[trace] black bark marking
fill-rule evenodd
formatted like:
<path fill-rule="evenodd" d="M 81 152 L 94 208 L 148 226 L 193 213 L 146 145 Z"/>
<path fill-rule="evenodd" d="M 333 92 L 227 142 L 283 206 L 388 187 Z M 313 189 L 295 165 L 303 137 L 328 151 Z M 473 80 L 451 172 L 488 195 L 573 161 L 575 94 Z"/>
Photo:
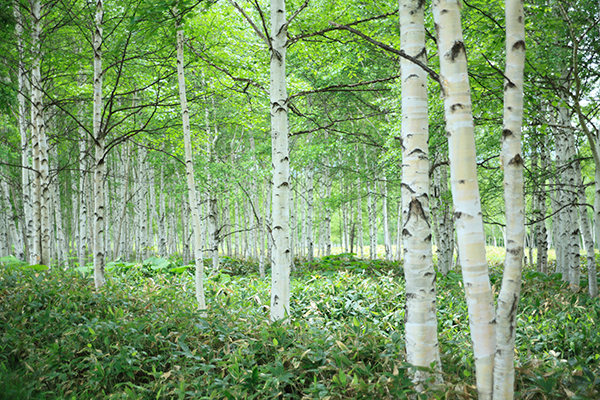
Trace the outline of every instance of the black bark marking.
<path fill-rule="evenodd" d="M 425 0 L 418 0 L 417 9 L 421 9 L 423 8 L 425 4 Z"/>
<path fill-rule="evenodd" d="M 463 214 L 463 213 L 458 211 L 454 213 L 454 217 L 456 221 L 457 220 L 461 218 Z"/>
<path fill-rule="evenodd" d="M 504 139 L 509 136 L 513 135 L 512 131 L 508 129 L 504 129 L 502 132 L 502 138 Z"/>
<path fill-rule="evenodd" d="M 432 238 L 432 235 L 430 234 L 424 239 L 426 243 L 427 242 L 431 242 Z"/>
<path fill-rule="evenodd" d="M 455 103 L 457 104 L 453 104 L 450 108 L 451 112 L 453 113 L 458 109 L 463 109 L 465 108 L 463 104 L 459 103 Z"/>
<path fill-rule="evenodd" d="M 510 254 L 517 255 L 521 254 L 523 252 L 523 248 L 522 247 L 519 247 L 515 248 L 507 249 L 507 250 Z"/>
<path fill-rule="evenodd" d="M 515 42 L 512 47 L 512 50 L 520 50 L 524 51 L 526 50 L 526 46 L 524 41 L 522 40 L 518 40 L 520 41 Z M 522 17 L 519 18 L 522 20 Z"/>
<path fill-rule="evenodd" d="M 464 184 L 467 182 L 464 180 L 460 180 L 459 179 L 458 184 Z"/>
<path fill-rule="evenodd" d="M 427 272 L 423 275 L 427 277 L 430 276 L 434 275 L 435 274 L 431 272 Z"/>
<path fill-rule="evenodd" d="M 413 293 L 406 293 L 406 298 L 409 299 L 417 298 L 417 294 Z"/>
<path fill-rule="evenodd" d="M 412 235 L 407 229 L 403 229 L 402 234 L 403 237 L 412 237 Z"/>
<path fill-rule="evenodd" d="M 509 165 L 514 165 L 518 166 L 523 164 L 523 160 L 520 154 L 518 154 L 510 160 L 508 164 Z"/>
<path fill-rule="evenodd" d="M 412 78 L 413 78 L 413 77 L 418 79 L 420 77 L 416 74 L 412 74 L 408 76 L 405 81 L 407 81 Z"/>
<path fill-rule="evenodd" d="M 449 12 L 448 11 L 447 9 L 443 9 L 440 13 L 442 15 L 443 15 Z"/>
<path fill-rule="evenodd" d="M 456 41 L 452 47 L 450 51 L 450 57 L 451 61 L 455 61 L 458 56 L 459 56 L 461 52 L 466 55 L 465 47 L 463 42 L 461 41 Z"/>
<path fill-rule="evenodd" d="M 517 86 L 512 82 L 507 82 L 507 83 L 504 88 L 504 91 L 507 91 L 509 89 L 515 89 Z"/>

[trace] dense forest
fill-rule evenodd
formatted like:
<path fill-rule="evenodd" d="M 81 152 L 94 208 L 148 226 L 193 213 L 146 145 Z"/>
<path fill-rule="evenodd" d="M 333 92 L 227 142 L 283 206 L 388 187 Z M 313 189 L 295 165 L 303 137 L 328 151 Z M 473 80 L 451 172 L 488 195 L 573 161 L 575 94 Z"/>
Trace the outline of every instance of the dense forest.
<path fill-rule="evenodd" d="M 600 2 L 583 0 L 485 2 L 480 0 L 402 0 L 395 2 L 296 0 L 0 0 L 0 302 L 0 398 L 481 398 L 598 398 L 600 394 L 600 305 L 596 253 L 600 240 Z"/>

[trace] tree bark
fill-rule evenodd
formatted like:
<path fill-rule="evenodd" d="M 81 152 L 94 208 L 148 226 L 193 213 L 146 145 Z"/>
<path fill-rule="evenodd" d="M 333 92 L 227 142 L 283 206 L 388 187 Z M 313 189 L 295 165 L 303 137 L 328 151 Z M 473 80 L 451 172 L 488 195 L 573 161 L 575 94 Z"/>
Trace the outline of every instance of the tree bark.
<path fill-rule="evenodd" d="M 466 53 L 462 33 L 459 4 L 452 0 L 434 0 L 433 5 L 433 15 L 436 26 L 440 63 L 440 78 L 444 95 L 444 103 L 451 167 L 451 186 L 455 212 L 454 212 L 459 251 L 468 308 L 470 330 L 474 348 L 477 388 L 481 400 L 492 398 L 492 378 L 495 348 L 493 299 L 485 251 L 485 240 L 477 175 L 474 129 Z"/>
<path fill-rule="evenodd" d="M 102 59 L 103 21 L 104 12 L 103 5 L 103 0 L 96 0 L 96 14 L 93 46 L 94 50 L 94 92 L 93 115 L 93 128 L 95 155 L 94 181 L 94 280 L 96 289 L 101 287 L 106 283 L 105 274 L 105 247 L 104 236 L 105 232 L 104 215 L 105 210 L 104 197 L 104 180 L 106 172 L 105 147 L 105 136 L 102 125 L 102 88 L 103 82 Z"/>
<path fill-rule="evenodd" d="M 504 170 L 504 192 L 506 223 L 506 249 L 502 284 L 497 303 L 496 318 L 496 354 L 494 359 L 493 392 L 493 399 L 510 399 L 514 397 L 514 360 L 517 312 L 519 301 L 522 279 L 525 230 L 523 184 L 523 159 L 521 151 L 521 129 L 523 117 L 523 77 L 525 62 L 525 38 L 523 2 L 519 0 L 505 0 L 506 28 L 506 59 L 504 97 L 504 124 L 502 136 L 501 164 Z"/>
<path fill-rule="evenodd" d="M 184 139 L 187 189 L 188 193 L 188 199 L 191 209 L 194 238 L 195 281 L 196 295 L 199 310 L 206 310 L 206 305 L 203 284 L 203 278 L 204 272 L 200 218 L 198 210 L 198 205 L 196 193 L 193 158 L 188 107 L 187 102 L 184 68 L 184 32 L 179 19 L 177 22 L 177 69 L 179 92 L 182 116 Z M 188 223 L 184 218 L 183 224 Z"/>
<path fill-rule="evenodd" d="M 286 85 L 286 68 L 287 28 L 285 0 L 270 0 L 271 16 L 271 27 L 270 48 L 271 52 L 270 71 L 271 136 L 272 144 L 273 183 L 272 196 L 272 226 L 273 244 L 272 267 L 271 306 L 271 321 L 283 319 L 289 312 L 290 300 L 290 276 L 291 262 L 289 212 L 290 182 L 288 136 L 289 132 L 288 121 L 288 99 Z"/>
<path fill-rule="evenodd" d="M 433 362 L 440 368 L 439 347 L 437 333 L 435 272 L 432 259 L 431 228 L 429 202 L 429 170 L 427 88 L 427 74 L 422 68 L 407 60 L 401 58 L 402 107 L 402 198 L 404 265 L 406 284 L 406 303 L 405 320 L 407 361 L 415 366 L 429 367 Z M 401 38 L 402 50 L 424 63 L 428 62 L 425 44 L 424 11 L 424 3 L 418 0 L 401 0 L 399 4 Z M 413 377 L 417 390 L 422 390 L 422 385 L 429 375 L 418 370 Z M 386 219 L 386 190 L 382 189 L 384 217 Z M 386 254 L 390 255 L 389 237 L 386 241 Z M 384 219 L 384 226 L 387 231 L 387 223 Z M 384 178 L 383 185 L 387 184 Z"/>

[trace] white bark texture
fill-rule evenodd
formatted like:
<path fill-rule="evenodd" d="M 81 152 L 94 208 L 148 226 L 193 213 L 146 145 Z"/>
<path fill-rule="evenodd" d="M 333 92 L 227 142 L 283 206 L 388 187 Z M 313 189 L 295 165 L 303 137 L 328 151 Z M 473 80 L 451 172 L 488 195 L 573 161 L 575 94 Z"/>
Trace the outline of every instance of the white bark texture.
<path fill-rule="evenodd" d="M 194 174 L 194 169 L 191 138 L 189 118 L 189 112 L 187 102 L 184 68 L 184 33 L 178 22 L 177 31 L 177 68 L 179 91 L 183 125 L 187 185 L 188 199 L 191 208 L 193 228 L 194 240 L 195 279 L 196 293 L 196 299 L 200 310 L 206 310 L 205 296 L 203 285 L 203 277 L 204 273 L 200 217 L 199 216 Z M 183 224 L 188 223 L 184 218 Z"/>
<path fill-rule="evenodd" d="M 582 183 L 580 160 L 577 160 L 575 167 L 577 192 L 579 207 L 581 231 L 586 251 L 586 257 L 588 273 L 589 294 L 593 299 L 597 294 L 597 285 L 596 268 L 594 246 L 587 210 L 587 199 L 585 191 L 585 187 Z"/>
<path fill-rule="evenodd" d="M 523 263 L 525 229 L 524 212 L 524 195 L 523 160 L 521 152 L 521 129 L 523 117 L 523 77 L 525 61 L 525 38 L 523 2 L 519 0 L 505 0 L 506 29 L 506 61 L 504 89 L 504 125 L 502 135 L 501 163 L 504 170 L 504 192 L 506 223 L 506 249 L 502 284 L 497 303 L 496 322 L 496 352 L 494 362 L 493 399 L 512 399 L 514 395 L 514 360 L 517 312 L 521 288 Z"/>
<path fill-rule="evenodd" d="M 158 228 L 158 245 L 159 253 L 162 257 L 166 257 L 168 255 L 167 246 L 166 210 L 165 201 L 164 168 L 164 165 L 161 164 L 160 171 L 159 203 Z"/>
<path fill-rule="evenodd" d="M 23 16 L 20 7 L 19 2 L 14 2 L 15 30 L 17 41 L 17 50 L 19 58 L 17 81 L 18 85 L 17 101 L 18 105 L 18 126 L 20 135 L 21 151 L 21 163 L 23 167 L 21 171 L 22 175 L 21 181 L 22 187 L 22 197 L 24 220 L 21 227 L 25 237 L 24 250 L 25 254 L 21 254 L 17 257 L 22 260 L 27 261 L 25 257 L 31 247 L 33 222 L 32 219 L 32 207 L 30 190 L 31 188 L 31 175 L 28 167 L 31 167 L 29 159 L 31 150 L 27 133 L 27 127 L 25 98 L 25 94 L 27 90 L 26 83 L 27 81 L 24 61 L 25 57 L 23 42 Z"/>
<path fill-rule="evenodd" d="M 600 166 L 596 166 L 594 180 L 595 184 L 594 188 L 595 192 L 594 197 L 594 229 L 595 235 L 596 245 L 600 245 Z M 592 277 L 592 271 L 588 271 L 589 277 L 589 293 L 591 297 L 598 297 L 598 289 L 596 273 L 596 268 L 594 268 L 594 273 Z M 600 155 L 600 137 L 596 137 L 596 150 Z"/>
<path fill-rule="evenodd" d="M 410 61 L 401 59 L 402 101 L 402 198 L 404 265 L 406 284 L 406 302 L 405 321 L 407 361 L 416 366 L 428 367 L 435 362 L 440 367 L 439 347 L 437 333 L 435 272 L 432 257 L 432 251 L 429 200 L 429 173 L 427 83 L 427 75 L 423 69 Z M 424 4 L 421 0 L 401 0 L 399 4 L 401 40 L 402 51 L 426 63 L 428 58 L 425 47 Z M 413 378 L 419 390 L 427 375 L 419 371 Z M 382 191 L 384 208 L 386 191 Z"/>
<path fill-rule="evenodd" d="M 367 184 L 368 196 L 367 201 L 367 205 L 369 221 L 369 237 L 370 259 L 373 260 L 377 259 L 377 203 L 374 191 L 376 187 L 375 184 L 368 181 Z"/>
<path fill-rule="evenodd" d="M 390 232 L 389 221 L 389 217 L 387 203 L 388 205 L 387 198 L 388 194 L 387 187 L 387 179 L 384 172 L 380 184 L 382 203 L 382 210 L 383 230 L 384 238 L 385 256 L 387 261 L 392 261 L 392 244 Z"/>
<path fill-rule="evenodd" d="M 454 207 L 454 213 L 460 258 L 466 294 L 471 334 L 474 348 L 477 388 L 480 400 L 489 399 L 492 395 L 492 376 L 495 350 L 493 298 L 489 279 L 485 248 L 485 240 L 477 175 L 474 129 L 466 53 L 462 33 L 459 3 L 452 0 L 433 0 L 433 13 L 437 34 L 440 63 L 440 78 L 444 95 L 444 103 L 451 167 L 451 184 Z"/>
<path fill-rule="evenodd" d="M 41 213 L 42 191 L 41 187 L 42 183 L 41 175 L 40 154 L 40 137 L 43 133 L 42 97 L 41 82 L 41 47 L 40 43 L 41 25 L 41 5 L 39 0 L 35 0 L 31 5 L 32 26 L 31 41 L 31 45 L 33 53 L 33 63 L 31 73 L 31 132 L 33 164 L 32 194 L 33 202 L 33 213 L 32 217 L 33 221 L 31 264 L 42 264 L 47 261 L 43 259 L 41 238 L 42 236 L 42 217 Z"/>
<path fill-rule="evenodd" d="M 271 320 L 279 320 L 284 318 L 289 311 L 290 299 L 290 275 L 291 261 L 289 214 L 290 179 L 289 164 L 288 131 L 288 99 L 286 85 L 286 68 L 287 28 L 285 0 L 270 0 L 271 12 L 271 25 L 270 48 L 271 52 L 270 69 L 271 138 L 272 144 L 273 185 L 272 196 L 272 232 L 273 238 L 272 261 L 271 312 Z"/>
<path fill-rule="evenodd" d="M 102 86 L 103 82 L 102 61 L 103 19 L 104 12 L 103 7 L 103 0 L 96 0 L 96 12 L 94 38 L 93 44 L 94 50 L 94 82 L 93 105 L 93 133 L 95 140 L 94 195 L 94 280 L 96 289 L 102 287 L 106 281 L 104 272 L 105 266 L 105 247 L 104 236 L 105 232 L 104 215 L 104 179 L 106 171 L 105 148 L 105 135 L 102 128 Z"/>
<path fill-rule="evenodd" d="M 14 248 L 14 249 L 9 248 L 9 253 L 13 254 L 17 259 L 23 260 L 24 254 L 22 236 L 17 232 L 16 222 L 17 218 L 10 200 L 10 192 L 8 184 L 4 179 L 0 183 L 2 192 L 1 196 L 4 203 L 4 215 L 6 218 L 6 234 L 11 239 L 6 241 L 7 246 L 10 242 Z"/>
<path fill-rule="evenodd" d="M 539 171 L 541 175 L 536 183 L 533 195 L 533 218 L 535 222 L 534 231 L 535 245 L 537 249 L 537 255 L 536 268 L 537 272 L 548 273 L 548 238 L 545 220 L 546 216 L 546 190 L 547 156 L 545 146 L 539 142 L 537 147 L 534 151 L 532 162 L 532 170 Z M 538 150 L 540 154 L 540 169 L 537 168 L 537 155 Z"/>

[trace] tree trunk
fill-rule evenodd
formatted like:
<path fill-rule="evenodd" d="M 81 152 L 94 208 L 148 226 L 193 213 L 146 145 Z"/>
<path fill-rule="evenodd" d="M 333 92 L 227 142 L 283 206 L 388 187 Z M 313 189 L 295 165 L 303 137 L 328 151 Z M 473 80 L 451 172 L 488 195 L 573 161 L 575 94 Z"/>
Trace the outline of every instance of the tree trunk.
<path fill-rule="evenodd" d="M 196 295 L 199 310 L 206 310 L 205 296 L 203 286 L 203 276 L 204 272 L 201 231 L 201 226 L 196 193 L 192 148 L 189 117 L 189 112 L 187 102 L 184 68 L 184 34 L 180 19 L 177 22 L 177 71 L 180 101 L 182 113 L 185 153 L 185 157 L 188 199 L 191 209 L 194 238 L 195 281 Z M 183 224 L 189 223 L 184 218 Z"/>
<path fill-rule="evenodd" d="M 523 117 L 523 77 L 525 62 L 525 39 L 523 2 L 519 0 L 505 0 L 506 28 L 506 59 L 504 97 L 504 125 L 502 135 L 502 144 L 501 161 L 504 172 L 504 192 L 506 223 L 506 249 L 502 284 L 497 303 L 496 318 L 496 354 L 494 359 L 493 392 L 493 399 L 512 399 L 514 395 L 514 362 L 516 327 L 516 319 L 522 280 L 525 229 L 523 184 L 523 160 L 521 152 L 521 129 Z"/>
<path fill-rule="evenodd" d="M 432 257 L 431 230 L 429 202 L 429 171 L 427 89 L 427 74 L 421 67 L 403 58 L 401 62 L 402 97 L 402 203 L 403 227 L 402 231 L 404 254 L 404 270 L 406 281 L 406 297 L 405 320 L 407 361 L 415 366 L 428 367 L 435 362 L 440 369 L 439 346 L 437 336 L 435 272 Z M 401 0 L 399 4 L 401 38 L 402 50 L 426 64 L 424 16 L 424 3 L 418 0 Z M 418 370 L 413 377 L 418 392 L 423 389 L 422 385 L 429 375 Z M 385 185 L 382 189 L 384 224 L 384 228 L 387 232 L 386 192 Z M 390 257 L 389 232 L 386 239 L 386 255 Z M 383 185 L 387 184 L 384 177 Z"/>
<path fill-rule="evenodd" d="M 482 216 L 477 175 L 474 129 L 466 53 L 462 35 L 459 4 L 451 0 L 436 0 L 433 4 L 434 21 L 437 27 L 437 38 L 440 60 L 440 78 L 444 95 L 444 103 L 451 167 L 451 184 L 459 251 L 468 308 L 470 330 L 474 348 L 477 387 L 480 400 L 489 399 L 492 395 L 492 377 L 495 351 L 493 298 L 488 274 Z"/>
<path fill-rule="evenodd" d="M 288 136 L 289 131 L 288 122 L 288 99 L 286 85 L 287 24 L 286 17 L 285 0 L 270 0 L 271 22 L 270 51 L 271 49 L 270 68 L 271 83 L 270 90 L 272 154 L 273 176 L 272 203 L 272 226 L 273 244 L 272 267 L 271 306 L 271 321 L 283 319 L 289 312 L 290 300 L 290 273 L 291 263 L 289 213 L 290 182 Z"/>
<path fill-rule="evenodd" d="M 589 293 L 592 298 L 597 295 L 597 289 L 596 264 L 595 259 L 594 246 L 587 209 L 587 199 L 585 191 L 585 187 L 582 183 L 580 160 L 577 160 L 575 167 L 578 202 L 579 204 L 580 222 L 581 230 L 586 250 L 586 255 L 588 274 Z"/>
<path fill-rule="evenodd" d="M 18 111 L 18 125 L 20 137 L 21 149 L 21 163 L 23 167 L 21 170 L 22 178 L 21 180 L 22 188 L 24 222 L 21 227 L 25 237 L 23 250 L 19 250 L 17 258 L 26 261 L 31 261 L 29 255 L 32 244 L 33 236 L 33 221 L 31 195 L 31 174 L 29 169 L 30 165 L 31 149 L 27 135 L 26 104 L 25 94 L 28 90 L 25 66 L 24 62 L 25 56 L 23 42 L 24 21 L 19 2 L 14 2 L 15 30 L 17 41 L 17 50 L 19 59 L 18 64 L 18 91 L 17 95 Z"/>
<path fill-rule="evenodd" d="M 96 0 L 96 15 L 93 48 L 94 46 L 94 93 L 93 116 L 93 130 L 95 154 L 94 181 L 94 278 L 96 290 L 105 284 L 105 276 L 104 272 L 105 266 L 104 225 L 104 179 L 106 171 L 105 148 L 105 136 L 102 125 L 102 91 L 103 79 L 102 62 L 103 18 L 104 13 L 103 8 L 103 0 Z"/>
<path fill-rule="evenodd" d="M 380 182 L 380 186 L 382 202 L 382 213 L 384 240 L 384 244 L 387 262 L 392 260 L 392 248 L 389 223 L 387 201 L 387 179 L 384 172 L 382 176 L 382 181 Z M 412 7 L 407 4 L 405 7 Z"/>

